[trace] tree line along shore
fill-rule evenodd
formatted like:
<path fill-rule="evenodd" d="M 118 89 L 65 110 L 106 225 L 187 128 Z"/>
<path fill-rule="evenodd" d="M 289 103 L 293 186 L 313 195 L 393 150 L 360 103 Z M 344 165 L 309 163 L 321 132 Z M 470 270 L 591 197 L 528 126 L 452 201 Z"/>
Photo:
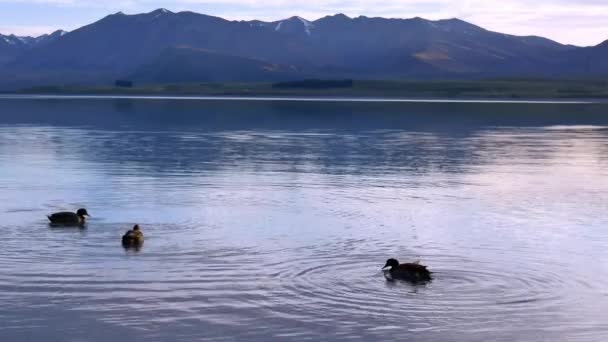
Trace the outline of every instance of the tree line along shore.
<path fill-rule="evenodd" d="M 139 84 L 135 82 L 120 80 L 108 85 L 88 86 L 52 86 L 34 87 L 11 92 L 16 94 L 93 95 L 164 95 L 237 96 L 326 96 L 359 97 L 424 98 L 492 98 L 519 99 L 545 99 L 608 98 L 608 80 L 546 80 L 524 79 L 462 80 L 404 81 L 340 80 L 325 80 L 312 79 L 295 81 L 272 83 L 199 83 L 177 84 Z"/>

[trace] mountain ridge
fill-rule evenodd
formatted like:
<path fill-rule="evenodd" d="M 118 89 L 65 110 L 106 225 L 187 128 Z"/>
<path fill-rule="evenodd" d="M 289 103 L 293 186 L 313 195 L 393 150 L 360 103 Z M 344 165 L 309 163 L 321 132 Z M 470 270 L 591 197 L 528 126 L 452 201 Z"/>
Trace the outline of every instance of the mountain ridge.
<path fill-rule="evenodd" d="M 593 47 L 566 45 L 538 36 L 515 36 L 492 31 L 456 18 L 437 20 L 419 18 L 403 19 L 359 16 L 354 18 L 341 14 L 329 15 L 313 21 L 297 16 L 277 21 L 233 20 L 187 11 L 175 13 L 165 9 L 158 9 L 150 12 L 134 14 L 114 13 L 68 33 L 58 31 L 35 43 L 35 39 L 0 35 L 0 87 L 9 88 L 56 83 L 91 84 L 111 82 L 115 78 L 133 77 L 136 82 L 164 82 L 168 77 L 179 83 L 179 78 L 163 76 L 156 79 L 142 76 L 141 69 L 157 75 L 149 66 L 155 63 L 184 76 L 188 75 L 187 65 L 165 65 L 170 60 L 187 60 L 201 81 L 211 78 L 218 81 L 239 81 L 233 71 L 240 61 L 248 75 L 241 80 L 272 81 L 278 76 L 262 66 L 273 65 L 276 70 L 290 70 L 278 79 L 288 75 L 294 79 L 305 77 L 373 79 L 419 79 L 501 77 L 602 77 L 608 75 L 608 41 Z M 193 55 L 202 58 L 207 64 L 195 63 Z M 189 76 L 187 81 L 197 81 Z M 175 54 L 169 59 L 168 52 Z"/>

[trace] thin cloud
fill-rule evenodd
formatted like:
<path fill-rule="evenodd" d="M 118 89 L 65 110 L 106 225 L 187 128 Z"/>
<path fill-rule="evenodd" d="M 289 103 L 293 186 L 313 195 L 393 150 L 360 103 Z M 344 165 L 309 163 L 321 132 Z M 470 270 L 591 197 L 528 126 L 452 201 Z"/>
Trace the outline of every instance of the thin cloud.
<path fill-rule="evenodd" d="M 53 26 L 48 26 L 40 25 L 42 26 L 28 25 L 0 25 L 0 33 L 13 34 L 20 36 L 32 36 L 36 37 L 45 34 L 51 33 L 57 30 L 57 28 Z"/>

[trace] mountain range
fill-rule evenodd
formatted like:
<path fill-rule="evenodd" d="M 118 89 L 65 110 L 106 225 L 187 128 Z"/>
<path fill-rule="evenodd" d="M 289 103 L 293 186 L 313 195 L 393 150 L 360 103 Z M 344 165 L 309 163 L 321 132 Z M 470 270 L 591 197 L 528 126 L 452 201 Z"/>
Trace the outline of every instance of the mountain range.
<path fill-rule="evenodd" d="M 35 38 L 0 34 L 0 89 L 7 89 L 45 85 L 86 84 L 110 84 L 117 79 L 126 79 L 142 83 L 224 82 L 275 81 L 311 78 L 398 79 L 453 79 L 491 77 L 599 78 L 608 76 L 608 41 L 593 47 L 565 45 L 538 36 L 517 36 L 493 32 L 458 19 L 432 21 L 420 18 L 404 19 L 373 18 L 362 16 L 354 18 L 339 14 L 311 21 L 298 16 L 274 22 L 255 21 L 229 21 L 221 18 L 190 12 L 173 13 L 163 8 L 148 13 L 127 15 L 120 12 L 70 32 L 61 31 Z"/>
<path fill-rule="evenodd" d="M 43 46 L 50 43 L 66 34 L 67 32 L 62 30 L 58 30 L 50 34 L 46 34 L 36 37 L 20 37 L 13 35 L 4 35 L 0 34 L 0 65 L 11 61 L 18 57 L 27 51 L 36 47 Z"/>

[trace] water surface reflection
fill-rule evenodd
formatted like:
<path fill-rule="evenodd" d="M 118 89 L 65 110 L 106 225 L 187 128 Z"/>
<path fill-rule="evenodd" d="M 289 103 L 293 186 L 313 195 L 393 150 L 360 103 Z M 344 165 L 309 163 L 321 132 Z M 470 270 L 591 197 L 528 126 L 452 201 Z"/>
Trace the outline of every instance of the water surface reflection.
<path fill-rule="evenodd" d="M 608 308 L 608 241 L 606 212 L 608 208 L 608 118 L 602 105 L 440 104 L 403 104 L 99 100 L 1 100 L 0 105 L 0 238 L 4 243 L 0 253 L 0 340 L 179 341 L 210 339 L 342 340 L 355 338 L 426 341 L 486 341 L 541 340 L 596 341 L 608 338 L 608 325 L 601 316 Z M 424 262 L 437 273 L 433 282 L 424 286 L 386 283 L 379 270 L 388 256 Z M 87 229 L 50 229 L 43 214 L 60 209 L 73 210 L 84 205 L 94 216 Z M 140 252 L 122 250 L 119 237 L 134 223 L 141 223 L 147 238 Z"/>

